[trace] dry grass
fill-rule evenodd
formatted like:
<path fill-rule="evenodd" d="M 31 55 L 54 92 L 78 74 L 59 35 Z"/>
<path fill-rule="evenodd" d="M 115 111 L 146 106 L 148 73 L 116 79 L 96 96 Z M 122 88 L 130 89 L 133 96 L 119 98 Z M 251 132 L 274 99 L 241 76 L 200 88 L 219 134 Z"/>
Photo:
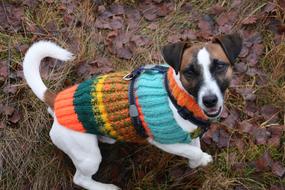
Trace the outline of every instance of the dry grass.
<path fill-rule="evenodd" d="M 228 159 L 231 152 L 238 152 L 234 149 L 211 150 L 215 158 L 215 163 L 206 168 L 200 168 L 194 171 L 188 170 L 186 160 L 168 154 L 149 146 L 144 147 L 140 146 L 120 143 L 113 146 L 102 145 L 104 160 L 95 178 L 102 181 L 114 183 L 121 186 L 125 189 L 199 189 L 207 190 L 212 189 L 232 189 L 236 186 L 240 186 L 246 189 L 256 189 L 263 190 L 276 183 L 285 185 L 285 181 L 279 180 L 272 176 L 265 174 L 257 178 L 250 167 L 245 168 L 239 175 L 232 169 Z M 6 96 L 0 89 L 0 102 L 4 102 L 14 106 L 21 110 L 22 120 L 16 125 L 11 125 L 4 130 L 0 130 L 0 189 L 78 189 L 72 182 L 74 169 L 70 160 L 52 144 L 48 136 L 49 131 L 52 121 L 47 112 L 45 105 L 38 100 L 23 81 L 14 81 L 9 79 L 4 83 L 17 84 L 18 90 L 15 96 Z M 95 59 L 96 55 L 103 55 L 110 58 L 117 70 L 131 69 L 139 65 L 153 63 L 152 54 L 158 51 L 161 46 L 166 43 L 167 36 L 176 32 L 173 28 L 177 29 L 194 27 L 195 24 L 187 22 L 188 15 L 182 14 L 178 11 L 184 1 L 176 1 L 176 9 L 166 23 L 163 19 L 158 21 L 159 29 L 154 31 L 147 30 L 145 20 L 140 20 L 140 31 L 154 41 L 155 45 L 143 50 L 135 55 L 132 60 L 126 61 L 109 54 L 99 43 L 104 39 L 97 38 L 106 35 L 106 31 L 99 35 L 97 29 L 88 26 L 96 17 L 94 5 L 88 0 L 83 0 L 76 8 L 74 14 L 82 21 L 80 28 L 77 23 L 72 23 L 66 32 L 56 32 L 51 35 L 46 31 L 42 32 L 41 39 L 49 39 L 69 49 L 77 55 L 74 62 L 65 64 L 52 70 L 46 82 L 54 91 L 64 88 L 66 81 L 77 82 L 82 79 L 76 78 L 74 68 L 82 62 Z M 263 70 L 269 75 L 269 84 L 265 86 L 255 86 L 254 79 L 249 79 L 249 83 L 244 85 L 252 85 L 258 91 L 260 104 L 271 102 L 280 108 L 284 108 L 285 92 L 285 43 L 275 46 L 271 43 L 272 39 L 262 26 L 258 26 L 258 30 L 266 37 L 264 43 L 266 51 L 261 63 Z M 0 30 L 0 59 L 8 60 L 10 72 L 20 68 L 23 55 L 16 50 L 17 45 L 31 43 L 38 39 L 34 33 L 10 33 Z M 37 10 L 26 10 L 24 28 L 33 23 L 45 30 L 50 23 L 55 23 L 57 28 L 61 29 L 64 21 L 60 11 L 56 8 L 58 4 L 41 3 Z M 237 153 L 237 161 L 254 160 L 262 154 L 264 147 L 248 145 L 245 151 Z M 245 1 L 239 15 L 241 19 L 258 12 L 264 3 L 255 1 Z M 218 2 L 226 6 L 231 6 L 227 1 L 192 1 L 193 6 L 203 12 L 214 3 Z M 242 97 L 234 97 L 231 93 L 228 98 L 228 106 L 242 109 Z M 285 150 L 279 152 L 274 149 L 270 149 L 275 159 L 285 162 Z M 78 46 L 71 46 L 73 40 L 78 41 Z M 135 4 L 132 0 L 124 3 Z M 8 120 L 4 117 L 0 117 L 4 121 Z M 281 18 L 283 13 L 277 13 Z M 119 177 L 115 180 L 113 176 Z M 239 28 L 239 23 L 235 24 Z"/>

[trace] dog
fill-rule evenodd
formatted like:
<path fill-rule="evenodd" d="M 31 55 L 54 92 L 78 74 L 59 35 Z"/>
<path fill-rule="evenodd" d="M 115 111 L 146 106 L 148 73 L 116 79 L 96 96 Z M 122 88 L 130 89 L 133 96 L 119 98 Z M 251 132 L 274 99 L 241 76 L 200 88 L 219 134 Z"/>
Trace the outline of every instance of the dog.
<path fill-rule="evenodd" d="M 24 57 L 23 66 L 24 75 L 27 83 L 38 98 L 47 104 L 49 113 L 53 116 L 54 121 L 49 134 L 53 143 L 70 157 L 76 169 L 73 179 L 74 183 L 86 189 L 97 190 L 114 190 L 120 188 L 112 184 L 105 184 L 93 180 L 92 175 L 96 173 L 102 159 L 98 145 L 98 140 L 110 144 L 121 141 L 149 143 L 166 152 L 189 159 L 189 166 L 193 168 L 204 166 L 213 161 L 212 156 L 202 151 L 200 147 L 200 138 L 208 128 L 211 121 L 219 118 L 223 110 L 224 94 L 230 83 L 232 76 L 232 66 L 242 49 L 242 39 L 237 33 L 215 37 L 211 42 L 190 44 L 185 41 L 167 45 L 162 48 L 162 55 L 167 65 L 144 66 L 129 73 L 125 72 L 117 72 L 96 77 L 57 93 L 53 93 L 46 87 L 41 78 L 39 69 L 41 61 L 44 57 L 49 57 L 64 61 L 73 60 L 73 54 L 53 43 L 48 41 L 39 41 L 31 46 Z"/>

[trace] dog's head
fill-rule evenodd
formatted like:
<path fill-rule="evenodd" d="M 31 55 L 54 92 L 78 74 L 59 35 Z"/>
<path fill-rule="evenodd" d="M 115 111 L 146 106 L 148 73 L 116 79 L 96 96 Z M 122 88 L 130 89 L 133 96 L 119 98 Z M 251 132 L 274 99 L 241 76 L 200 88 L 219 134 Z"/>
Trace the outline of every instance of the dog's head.
<path fill-rule="evenodd" d="M 166 62 L 175 70 L 176 76 L 176 80 L 183 86 L 186 91 L 194 97 L 207 116 L 211 119 L 219 117 L 222 111 L 224 99 L 223 98 L 225 91 L 229 86 L 232 75 L 232 66 L 235 60 L 238 56 L 242 47 L 242 38 L 237 34 L 231 34 L 217 37 L 211 42 L 200 44 L 195 44 L 191 46 L 187 43 L 180 42 L 167 45 L 162 48 L 162 54 Z"/>

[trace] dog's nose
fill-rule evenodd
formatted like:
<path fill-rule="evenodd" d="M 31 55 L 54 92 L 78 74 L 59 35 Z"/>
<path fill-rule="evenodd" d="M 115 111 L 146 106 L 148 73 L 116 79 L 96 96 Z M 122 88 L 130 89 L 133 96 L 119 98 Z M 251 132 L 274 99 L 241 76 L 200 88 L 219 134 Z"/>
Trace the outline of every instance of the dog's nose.
<path fill-rule="evenodd" d="M 204 105 L 208 108 L 214 107 L 217 103 L 218 99 L 216 95 L 206 95 L 208 96 L 204 96 L 202 99 Z"/>

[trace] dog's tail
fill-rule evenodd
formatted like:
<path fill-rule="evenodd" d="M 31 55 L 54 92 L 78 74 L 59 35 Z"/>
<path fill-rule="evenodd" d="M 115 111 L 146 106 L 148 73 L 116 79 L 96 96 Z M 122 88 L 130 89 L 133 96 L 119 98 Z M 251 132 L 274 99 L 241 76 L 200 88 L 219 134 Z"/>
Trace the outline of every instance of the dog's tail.
<path fill-rule="evenodd" d="M 49 57 L 61 60 L 62 61 L 67 61 L 72 59 L 73 58 L 73 54 L 66 50 L 60 47 L 54 43 L 47 41 L 40 41 L 35 43 L 28 49 L 23 62 L 23 66 L 24 76 L 28 84 L 32 90 L 36 95 L 38 98 L 46 103 L 52 108 L 53 108 L 55 97 L 56 95 L 49 90 L 45 85 L 42 80 L 40 74 L 40 64 L 42 59 L 46 57 Z"/>

